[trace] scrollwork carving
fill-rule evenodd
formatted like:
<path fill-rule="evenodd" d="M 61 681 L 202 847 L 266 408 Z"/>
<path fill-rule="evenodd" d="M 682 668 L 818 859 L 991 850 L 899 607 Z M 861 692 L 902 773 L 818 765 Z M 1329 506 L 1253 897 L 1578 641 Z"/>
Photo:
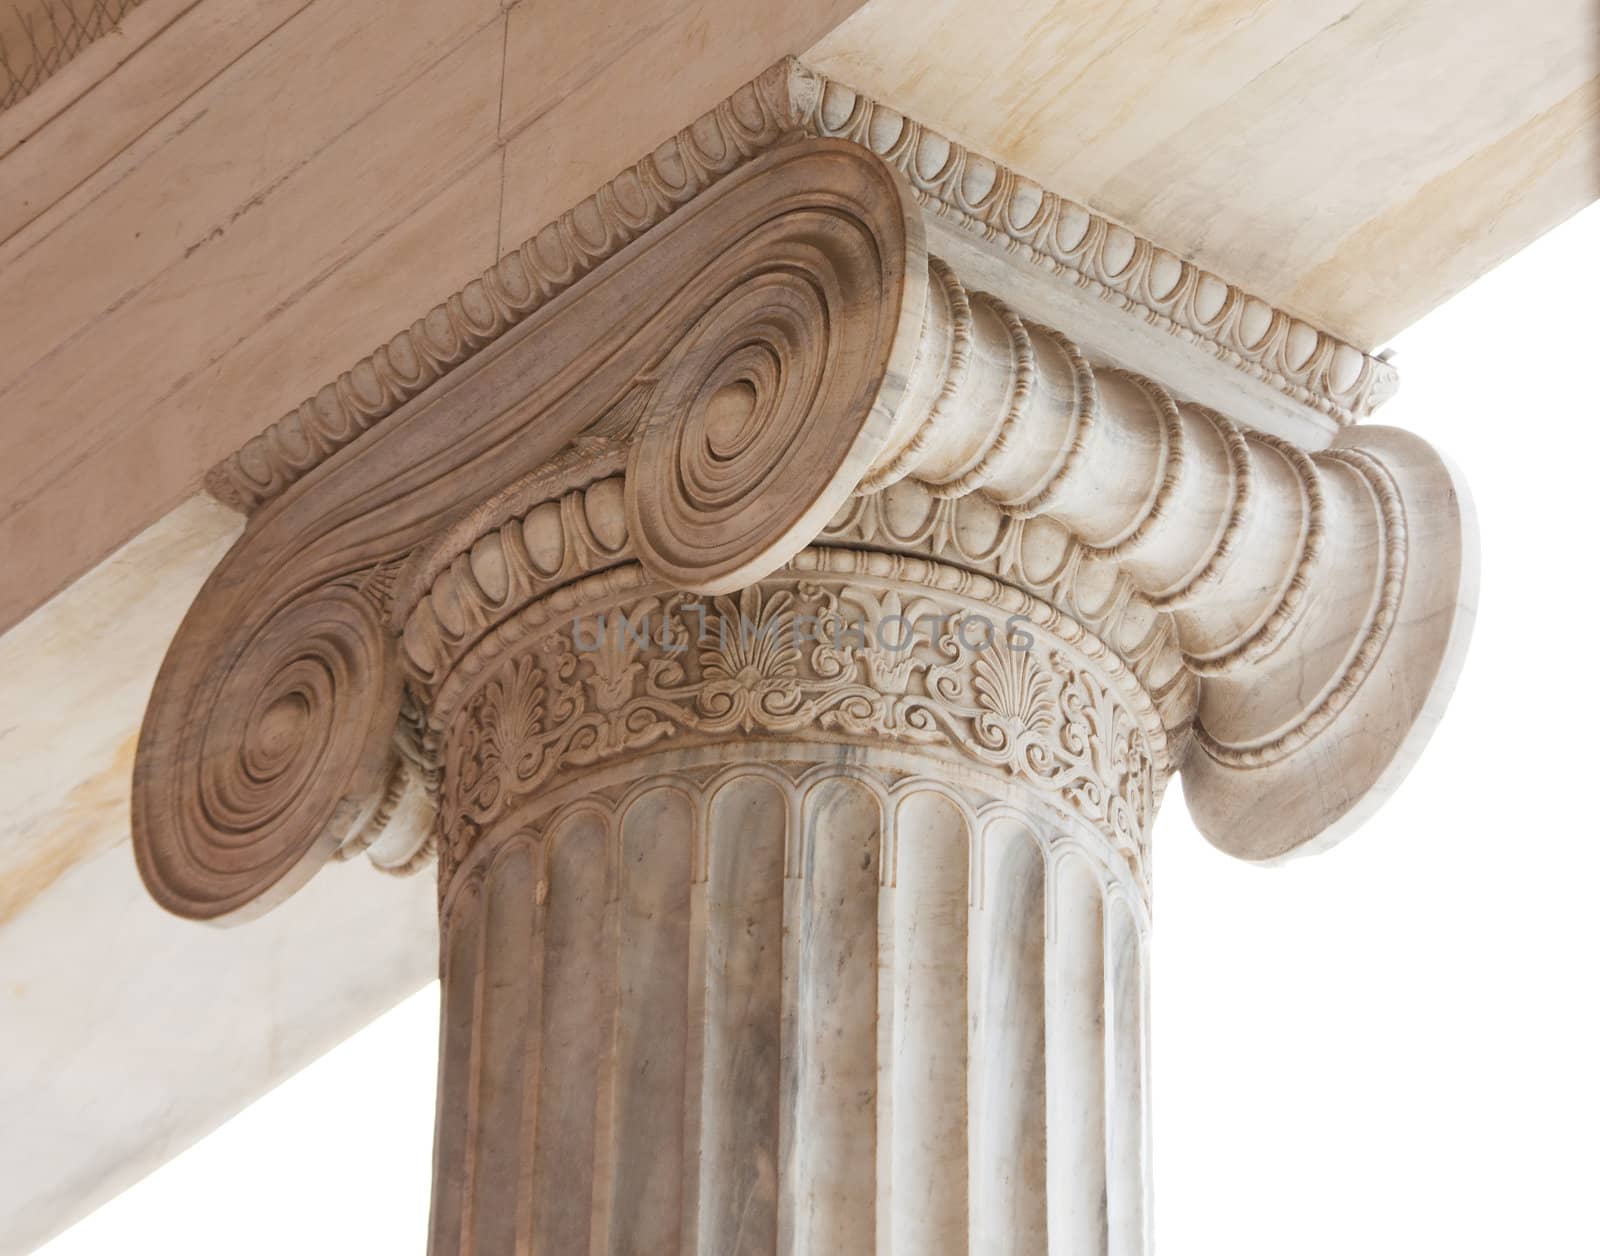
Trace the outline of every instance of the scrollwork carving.
<path fill-rule="evenodd" d="M 290 892 L 361 827 L 380 804 L 395 752 L 389 744 L 402 701 L 393 640 L 367 593 L 337 584 L 290 602 L 262 622 L 236 649 L 217 662 L 177 652 L 170 653 L 156 684 L 169 700 L 152 704 L 140 741 L 134 792 L 135 849 L 145 881 L 162 904 L 181 915 L 210 919 L 249 907 L 259 911 Z"/>
<path fill-rule="evenodd" d="M 729 593 L 766 574 L 802 548 L 855 489 L 892 431 L 920 344 L 928 274 L 920 217 L 882 213 L 870 232 L 844 215 L 815 212 L 781 235 L 764 231 L 748 259 L 743 280 L 696 319 L 663 364 L 646 420 L 630 447 L 625 499 L 629 534 L 644 566 L 676 587 L 704 593 Z"/>
<path fill-rule="evenodd" d="M 749 561 L 777 563 L 805 542 L 848 493 L 895 405 L 917 343 L 926 273 L 918 218 L 888 168 L 858 148 L 835 140 L 785 146 L 743 166 L 731 150 L 714 185 L 692 172 L 650 246 L 616 260 L 611 236 L 551 282 L 516 289 L 522 311 L 513 328 L 484 284 L 481 308 L 461 306 L 472 332 L 430 366 L 413 343 L 398 378 L 353 378 L 351 387 L 374 405 L 338 414 L 306 459 L 269 467 L 255 483 L 273 496 L 204 588 L 175 641 L 145 720 L 133 828 L 143 870 L 155 896 L 181 914 L 216 919 L 289 886 L 344 844 L 361 816 L 382 802 L 402 676 L 393 632 L 407 622 L 407 669 L 424 683 L 491 623 L 564 577 L 559 563 L 619 559 L 624 545 L 679 572 L 706 561 L 710 579 L 735 578 Z M 735 496 L 759 495 L 769 529 L 748 526 L 729 556 L 688 517 L 653 510 L 653 463 L 622 480 L 602 471 L 561 509 L 587 511 L 588 533 L 562 522 L 560 543 L 587 547 L 545 567 L 543 516 L 520 530 L 478 531 L 501 509 L 512 512 L 522 490 L 542 500 L 549 477 L 573 461 L 595 471 L 594 459 L 675 435 L 707 444 L 717 470 L 737 466 Z M 761 429 L 737 428 L 728 444 L 683 385 L 700 368 L 757 392 Z M 818 357 L 809 369 L 763 376 L 750 358 L 781 342 Z M 822 430 L 843 438 L 853 426 L 860 439 L 832 452 L 840 462 L 794 457 L 798 433 Z M 373 429 L 366 417 L 391 411 L 438 383 L 412 412 Z M 434 626 L 409 613 L 410 599 L 425 590 Z M 761 479 L 758 463 L 776 457 L 776 478 Z M 646 430 L 624 447 L 620 438 L 647 417 Z M 297 475 L 341 450 L 314 478 Z M 464 552 L 450 545 L 463 529 L 472 535 Z M 565 296 L 555 313 L 543 303 L 558 290 Z"/>

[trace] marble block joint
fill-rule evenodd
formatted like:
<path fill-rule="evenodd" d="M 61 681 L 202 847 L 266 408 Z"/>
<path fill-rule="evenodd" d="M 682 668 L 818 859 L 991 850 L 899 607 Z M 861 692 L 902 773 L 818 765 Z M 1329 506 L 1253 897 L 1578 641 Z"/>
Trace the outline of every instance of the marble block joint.
<path fill-rule="evenodd" d="M 621 224 L 609 246 L 542 289 L 506 262 L 473 294 L 483 335 L 423 370 L 411 337 L 385 363 L 417 384 L 314 448 L 281 426 L 225 469 L 253 518 L 192 606 L 162 669 L 139 742 L 132 815 L 140 871 L 161 904 L 195 920 L 239 920 L 282 900 L 327 860 L 365 851 L 391 871 L 437 859 L 444 1003 L 431 1250 L 439 1256 L 529 1251 L 1146 1253 L 1150 1246 L 1147 1024 L 1151 822 L 1173 772 L 1203 833 L 1226 852 L 1262 862 L 1325 846 L 1373 808 L 1417 754 L 1454 676 L 1467 628 L 1463 501 L 1439 456 L 1404 431 L 1358 424 L 1301 444 L 1239 421 L 1215 386 L 1203 400 L 1040 317 L 1038 262 L 999 240 L 952 244 L 945 206 L 887 145 L 796 128 L 646 213 L 649 179 L 614 185 L 590 209 Z M 839 133 L 867 107 L 825 95 L 811 107 Z M 722 121 L 756 127 L 766 83 Z"/>

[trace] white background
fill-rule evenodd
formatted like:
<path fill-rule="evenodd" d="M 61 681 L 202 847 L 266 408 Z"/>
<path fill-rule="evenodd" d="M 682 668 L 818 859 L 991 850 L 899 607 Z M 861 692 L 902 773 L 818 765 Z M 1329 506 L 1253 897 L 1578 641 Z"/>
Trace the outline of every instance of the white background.
<path fill-rule="evenodd" d="M 1434 742 L 1398 795 L 1359 833 L 1331 853 L 1271 871 L 1244 866 L 1215 852 L 1192 830 L 1175 787 L 1157 824 L 1153 1083 L 1158 1250 L 1178 1256 L 1348 1256 L 1352 1253 L 1600 1253 L 1600 1041 L 1595 1010 L 1600 874 L 1593 741 L 1599 691 L 1594 584 L 1600 426 L 1595 374 L 1600 352 L 1600 205 L 1545 238 L 1396 339 L 1403 392 L 1381 412 L 1383 421 L 1415 430 L 1454 457 L 1474 491 L 1483 537 L 1482 608 L 1461 685 Z M 45 1248 L 49 1256 L 159 1252 L 172 1256 L 425 1252 L 436 1053 L 437 989 L 430 987 Z"/>

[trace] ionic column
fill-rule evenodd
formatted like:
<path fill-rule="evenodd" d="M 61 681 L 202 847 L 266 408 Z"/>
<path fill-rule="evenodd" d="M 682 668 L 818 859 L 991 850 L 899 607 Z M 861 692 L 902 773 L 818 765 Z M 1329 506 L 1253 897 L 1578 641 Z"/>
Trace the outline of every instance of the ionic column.
<path fill-rule="evenodd" d="M 1439 456 L 1404 432 L 1354 428 L 1317 452 L 1254 431 L 1099 357 L 928 255 L 922 206 L 893 168 L 859 146 L 795 141 L 697 186 L 664 150 L 240 455 L 236 469 L 268 496 L 195 603 L 162 668 L 140 740 L 133 808 L 134 845 L 153 896 L 189 918 L 234 921 L 271 906 L 329 858 L 370 848 L 391 871 L 438 855 L 444 1008 L 433 1256 L 535 1252 L 1022 1253 L 1127 1256 L 1149 1250 L 1147 955 L 1151 820 L 1174 771 L 1202 831 L 1227 852 L 1262 861 L 1324 846 L 1369 813 L 1417 754 L 1452 682 L 1470 612 L 1461 500 Z M 378 394 L 369 431 L 341 422 Z"/>
<path fill-rule="evenodd" d="M 934 562 L 839 548 L 809 548 L 780 575 L 722 599 L 685 598 L 631 575 L 581 582 L 577 601 L 528 607 L 505 639 L 492 634 L 457 666 L 474 676 L 434 706 L 444 764 L 441 926 L 444 1025 L 432 1252 L 968 1253 L 1140 1253 L 1147 1250 L 1144 1014 L 1147 824 L 1164 769 L 1165 729 L 1143 683 L 1079 626 L 1020 589 Z M 584 532 L 612 498 L 592 484 L 560 516 Z"/>

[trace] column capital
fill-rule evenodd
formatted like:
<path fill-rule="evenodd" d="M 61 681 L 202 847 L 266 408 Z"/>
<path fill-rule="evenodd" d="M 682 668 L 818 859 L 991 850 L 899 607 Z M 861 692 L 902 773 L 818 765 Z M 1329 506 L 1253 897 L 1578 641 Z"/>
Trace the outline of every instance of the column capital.
<path fill-rule="evenodd" d="M 894 577 L 904 588 L 995 582 L 996 600 L 1037 625 L 1055 615 L 1104 647 L 1106 677 L 1127 676 L 1159 777 L 1181 767 L 1192 812 L 1213 842 L 1247 859 L 1275 858 L 1322 842 L 1364 811 L 1412 757 L 1451 681 L 1467 625 L 1462 500 L 1447 468 L 1423 442 L 1390 428 L 1345 428 L 1322 450 L 1251 428 L 1039 320 L 1035 270 L 1007 279 L 1004 246 L 955 263 L 928 255 L 928 241 L 950 239 L 924 169 L 870 126 L 867 143 L 783 136 L 718 175 L 679 166 L 669 213 L 656 214 L 667 157 L 618 179 L 556 233 L 568 268 L 558 282 L 502 266 L 447 310 L 455 355 L 419 356 L 445 329 L 422 324 L 334 392 L 334 405 L 406 378 L 411 396 L 332 437 L 303 414 L 245 450 L 222 476 L 255 511 L 245 533 L 202 591 L 168 654 L 148 710 L 136 768 L 133 829 L 141 870 L 155 898 L 182 915 L 218 920 L 269 907 L 334 854 L 368 842 L 394 814 L 427 815 L 444 774 L 443 715 L 472 663 L 521 630 L 530 605 L 587 613 L 631 582 L 645 598 L 680 592 L 731 597 L 789 571 L 870 572 L 873 563 L 926 564 Z M 836 97 L 789 65 L 783 83 L 813 82 L 811 116 L 847 130 Z M 583 241 L 617 221 L 634 224 L 578 263 Z M 768 125 L 719 112 L 723 126 Z"/>

